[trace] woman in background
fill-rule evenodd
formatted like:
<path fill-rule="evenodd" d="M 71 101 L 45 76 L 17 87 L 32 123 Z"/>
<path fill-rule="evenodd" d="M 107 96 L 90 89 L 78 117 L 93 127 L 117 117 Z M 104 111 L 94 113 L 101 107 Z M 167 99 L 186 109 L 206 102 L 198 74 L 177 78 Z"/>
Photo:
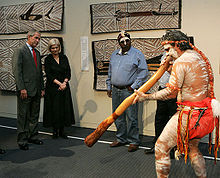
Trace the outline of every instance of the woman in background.
<path fill-rule="evenodd" d="M 45 71 L 47 80 L 46 85 L 44 102 L 43 123 L 44 127 L 53 127 L 53 138 L 58 138 L 58 136 L 63 137 L 61 138 L 68 139 L 64 132 L 64 127 L 68 127 L 75 123 L 73 107 L 71 95 L 69 84 L 69 81 L 71 77 L 71 71 L 68 60 L 67 56 L 60 53 L 61 49 L 60 43 L 58 39 L 54 38 L 48 42 L 48 49 L 51 53 L 45 59 Z"/>

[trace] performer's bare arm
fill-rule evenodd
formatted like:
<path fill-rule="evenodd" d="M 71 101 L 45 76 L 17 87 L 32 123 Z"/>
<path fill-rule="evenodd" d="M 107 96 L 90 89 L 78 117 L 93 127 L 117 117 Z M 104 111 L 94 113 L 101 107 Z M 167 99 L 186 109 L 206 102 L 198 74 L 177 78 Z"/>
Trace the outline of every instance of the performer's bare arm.
<path fill-rule="evenodd" d="M 207 85 L 208 87 L 208 82 L 207 78 L 208 74 L 205 63 L 204 62 L 201 58 L 198 58 L 198 55 L 193 54 L 191 54 L 195 52 L 188 52 L 188 54 L 185 54 L 179 58 L 174 63 L 169 82 L 169 86 L 165 89 L 159 91 L 152 94 L 146 94 L 136 91 L 137 96 L 134 101 L 133 103 L 139 101 L 139 102 L 143 101 L 147 99 L 156 100 L 164 100 L 176 97 L 179 89 L 180 90 L 181 88 L 182 100 L 183 101 L 200 101 L 207 97 L 208 92 Z"/>
<path fill-rule="evenodd" d="M 177 98 L 176 97 L 178 93 L 178 90 L 173 90 L 167 87 L 167 88 L 161 90 L 157 92 L 150 94 L 144 94 L 144 93 L 137 90 L 135 90 L 135 92 L 137 95 L 133 103 L 140 102 L 141 102 L 148 99 L 149 100 L 165 100 L 173 98 Z"/>

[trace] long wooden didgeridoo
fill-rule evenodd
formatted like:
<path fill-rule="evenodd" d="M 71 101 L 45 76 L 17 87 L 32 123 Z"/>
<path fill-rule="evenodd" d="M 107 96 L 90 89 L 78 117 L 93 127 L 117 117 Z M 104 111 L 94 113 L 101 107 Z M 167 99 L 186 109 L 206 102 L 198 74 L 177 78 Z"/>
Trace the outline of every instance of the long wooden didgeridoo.
<path fill-rule="evenodd" d="M 136 96 L 136 93 L 133 93 L 133 94 L 126 98 L 110 116 L 100 123 L 95 131 L 89 135 L 88 135 L 84 141 L 84 142 L 88 147 L 92 147 L 102 135 L 111 125 L 132 103 Z M 169 67 L 169 63 L 171 59 L 172 58 L 168 56 L 165 63 L 159 67 L 159 68 L 152 77 L 139 88 L 138 91 L 141 91 L 145 93 L 157 82 L 168 68 Z"/>

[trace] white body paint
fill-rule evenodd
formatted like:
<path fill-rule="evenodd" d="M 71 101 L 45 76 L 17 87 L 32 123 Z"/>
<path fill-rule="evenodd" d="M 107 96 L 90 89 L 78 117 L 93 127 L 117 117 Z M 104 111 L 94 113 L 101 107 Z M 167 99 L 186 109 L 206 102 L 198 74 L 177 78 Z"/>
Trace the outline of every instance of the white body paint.
<path fill-rule="evenodd" d="M 145 96 L 145 98 L 150 99 L 160 99 L 164 100 L 176 97 L 178 92 L 177 88 L 180 89 L 182 97 L 182 101 L 189 101 L 193 102 L 197 101 L 201 101 L 208 96 L 208 72 L 205 63 L 202 58 L 196 51 L 192 50 L 186 50 L 180 57 L 175 60 L 172 70 L 170 78 L 169 83 L 172 87 L 164 89 L 152 94 Z M 156 143 L 155 148 L 156 169 L 158 177 L 168 177 L 170 169 L 170 158 L 169 154 L 171 149 L 176 145 L 177 138 L 177 134 L 178 116 L 179 112 L 177 112 L 170 120 L 165 127 L 163 131 L 158 139 Z M 203 157 L 198 148 L 198 144 L 200 139 L 194 139 L 189 141 L 189 157 L 191 161 L 191 164 L 195 172 L 198 177 L 206 177 L 206 173 L 205 162 Z M 187 115 L 183 113 L 182 122 L 182 138 L 185 134 L 185 130 Z M 173 51 L 170 52 L 173 53 Z"/>

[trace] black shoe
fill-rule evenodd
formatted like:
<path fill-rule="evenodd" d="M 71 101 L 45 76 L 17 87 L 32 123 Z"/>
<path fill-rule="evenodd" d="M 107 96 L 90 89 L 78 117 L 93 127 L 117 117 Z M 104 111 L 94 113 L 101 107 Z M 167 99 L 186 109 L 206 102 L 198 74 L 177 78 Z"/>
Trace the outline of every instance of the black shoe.
<path fill-rule="evenodd" d="M 3 154 L 7 152 L 3 149 L 0 149 L 0 154 Z"/>
<path fill-rule="evenodd" d="M 55 129 L 54 128 L 52 138 L 55 139 L 59 138 L 58 137 L 58 131 L 59 130 Z"/>
<path fill-rule="evenodd" d="M 59 130 L 59 136 L 64 139 L 68 139 L 67 135 L 64 133 L 64 128 L 62 126 Z"/>
<path fill-rule="evenodd" d="M 67 135 L 63 134 L 60 134 L 59 136 L 64 139 L 68 139 Z"/>
<path fill-rule="evenodd" d="M 53 133 L 52 137 L 53 139 L 57 139 L 58 138 L 58 134 L 57 133 Z"/>
<path fill-rule="evenodd" d="M 28 142 L 31 143 L 39 145 L 42 145 L 43 143 L 44 142 L 38 139 L 28 139 Z"/>
<path fill-rule="evenodd" d="M 22 150 L 28 150 L 29 148 L 28 144 L 18 144 L 19 148 Z"/>
<path fill-rule="evenodd" d="M 155 148 L 153 147 L 149 149 L 147 149 L 143 152 L 146 154 L 154 154 L 155 152 Z"/>

